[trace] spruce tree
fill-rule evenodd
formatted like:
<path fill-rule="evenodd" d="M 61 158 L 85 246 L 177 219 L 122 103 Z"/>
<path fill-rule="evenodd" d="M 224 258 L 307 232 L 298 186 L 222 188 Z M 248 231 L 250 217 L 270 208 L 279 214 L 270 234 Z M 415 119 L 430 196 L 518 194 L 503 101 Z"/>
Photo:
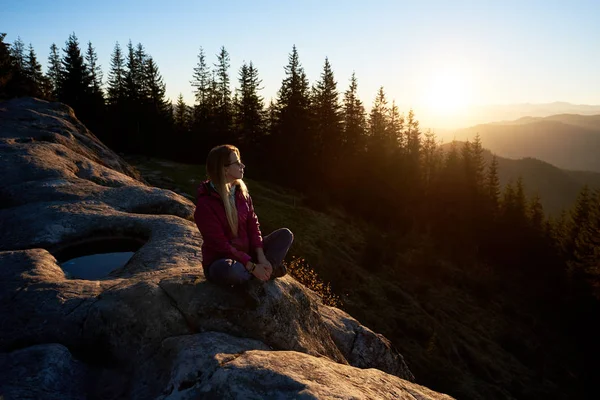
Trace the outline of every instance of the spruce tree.
<path fill-rule="evenodd" d="M 379 88 L 379 89 L 373 104 L 373 106 L 369 115 L 369 137 L 368 141 L 369 145 L 369 151 L 373 156 L 385 158 L 384 155 L 390 150 L 388 141 L 386 140 L 388 123 L 388 112 L 387 101 L 383 86 Z"/>
<path fill-rule="evenodd" d="M 532 197 L 529 202 L 527 209 L 528 219 L 531 227 L 536 234 L 541 237 L 544 231 L 545 223 L 545 219 L 543 207 L 540 196 L 536 192 Z"/>
<path fill-rule="evenodd" d="M 188 129 L 188 124 L 189 122 L 188 117 L 187 106 L 184 101 L 183 95 L 180 93 L 177 99 L 177 102 L 174 109 L 174 116 L 173 114 L 174 122 L 174 126 L 177 132 L 181 134 L 186 133 Z"/>
<path fill-rule="evenodd" d="M 203 48 L 200 47 L 197 66 L 193 68 L 193 78 L 191 82 L 192 87 L 194 87 L 194 93 L 196 102 L 196 106 L 203 106 L 207 104 L 210 95 L 211 85 L 210 87 L 211 76 L 211 72 L 207 65 Z"/>
<path fill-rule="evenodd" d="M 339 103 L 339 96 L 333 72 L 330 64 L 328 58 L 326 58 L 319 82 L 317 82 L 314 90 L 312 106 L 313 110 L 314 138 L 313 146 L 315 155 L 325 176 L 328 171 L 333 171 L 341 155 L 340 151 L 344 145 L 342 133 L 342 124 L 341 107 Z"/>
<path fill-rule="evenodd" d="M 395 150 L 400 149 L 404 150 L 406 146 L 406 142 L 405 137 L 403 133 L 404 127 L 404 117 L 400 113 L 394 99 L 390 108 L 389 109 L 389 117 L 387 131 L 388 129 L 387 135 L 389 139 L 390 146 Z"/>
<path fill-rule="evenodd" d="M 366 116 L 364 107 L 357 93 L 357 80 L 354 72 L 350 80 L 350 86 L 344 94 L 343 109 L 343 126 L 345 149 L 344 153 L 346 157 L 353 157 L 363 153 L 366 148 Z"/>
<path fill-rule="evenodd" d="M 30 43 L 26 59 L 25 57 L 24 69 L 26 77 L 32 80 L 37 86 L 42 86 L 43 82 L 43 77 L 42 68 L 37 59 L 33 46 Z"/>
<path fill-rule="evenodd" d="M 420 153 L 421 147 L 421 132 L 418 121 L 412 109 L 410 109 L 408 115 L 406 119 L 404 135 L 406 139 L 406 152 L 409 158 L 409 162 L 413 167 L 416 170 L 419 164 Z"/>
<path fill-rule="evenodd" d="M 74 33 L 71 34 L 66 42 L 66 46 L 63 50 L 64 54 L 61 71 L 59 87 L 59 101 L 67 104 L 74 108 L 76 112 L 86 110 L 87 104 L 89 97 L 90 75 L 85 63 L 80 49 L 78 40 Z M 86 122 L 87 115 L 78 115 Z"/>
<path fill-rule="evenodd" d="M 12 44 L 9 48 L 9 51 L 12 58 L 12 62 L 15 67 L 19 70 L 24 71 L 26 62 L 25 57 L 25 45 L 19 35 L 16 40 Z"/>
<path fill-rule="evenodd" d="M 515 211 L 518 224 L 523 227 L 527 217 L 527 202 L 525 194 L 524 184 L 523 180 L 520 175 L 516 182 L 515 193 Z"/>
<path fill-rule="evenodd" d="M 85 57 L 86 61 L 86 65 L 90 75 L 89 91 L 90 93 L 89 105 L 90 121 L 91 125 L 89 128 L 93 130 L 97 135 L 103 139 L 106 139 L 105 103 L 106 103 L 103 89 L 102 88 L 102 80 L 103 76 L 101 67 L 98 63 L 98 57 L 90 40 L 88 44 Z"/>
<path fill-rule="evenodd" d="M 422 180 L 424 185 L 424 189 L 429 193 L 431 188 L 434 183 L 435 177 L 439 174 L 442 161 L 442 156 L 436 142 L 435 134 L 430 129 L 425 135 L 425 137 L 422 148 L 422 166 L 421 170 L 423 175 Z"/>
<path fill-rule="evenodd" d="M 126 74 L 123 54 L 120 46 L 118 42 L 116 42 L 111 58 L 111 62 L 107 84 L 107 100 L 109 105 L 115 107 L 123 103 L 125 96 L 125 78 Z"/>
<path fill-rule="evenodd" d="M 141 130 L 138 135 L 139 145 L 143 144 L 143 148 L 149 153 L 153 155 L 164 155 L 164 151 L 174 145 L 171 141 L 169 133 L 173 130 L 173 120 L 172 110 L 170 104 L 166 98 L 166 86 L 160 73 L 157 65 L 151 56 L 144 54 L 143 65 L 143 76 L 141 84 L 147 98 L 146 107 L 143 111 L 144 122 L 140 124 Z"/>
<path fill-rule="evenodd" d="M 484 151 L 482 146 L 481 139 L 479 134 L 477 134 L 474 140 L 471 144 L 471 151 L 470 156 L 471 156 L 469 168 L 467 172 L 469 175 L 469 179 L 473 184 L 473 188 L 474 194 L 479 194 L 478 191 L 482 190 L 485 185 L 485 175 L 486 163 L 484 159 Z"/>
<path fill-rule="evenodd" d="M 570 223 L 568 227 L 567 254 L 573 259 L 581 259 L 581 255 L 586 252 L 585 249 L 589 241 L 590 231 L 589 227 L 594 215 L 593 214 L 594 206 L 593 199 L 593 195 L 588 185 L 584 185 L 579 193 L 574 207 L 570 213 Z"/>
<path fill-rule="evenodd" d="M 502 193 L 501 204 L 502 216 L 506 224 L 512 221 L 516 209 L 517 208 L 516 203 L 517 202 L 516 197 L 514 185 L 512 181 L 509 181 L 505 186 Z"/>
<path fill-rule="evenodd" d="M 265 123 L 264 100 L 258 93 L 260 89 L 261 81 L 258 76 L 258 72 L 251 61 L 249 64 L 244 63 L 240 69 L 239 76 L 239 88 L 236 92 L 237 97 L 236 106 L 236 114 L 237 135 L 240 142 L 250 147 L 254 147 L 258 145 L 265 133 L 266 128 Z"/>
<path fill-rule="evenodd" d="M 488 168 L 485 183 L 485 191 L 492 216 L 497 216 L 499 210 L 500 202 L 500 196 L 501 192 L 500 187 L 500 183 L 498 173 L 498 161 L 496 155 L 494 154 L 491 162 Z"/>
<path fill-rule="evenodd" d="M 309 83 L 300 61 L 297 49 L 295 44 L 288 58 L 288 65 L 284 67 L 285 75 L 278 93 L 277 103 L 278 107 L 277 123 L 272 144 L 271 154 L 276 155 L 276 162 L 279 168 L 278 172 L 282 181 L 294 182 L 302 186 L 307 184 L 312 174 L 311 170 L 314 168 L 314 155 L 312 151 L 313 140 L 311 127 Z"/>
<path fill-rule="evenodd" d="M 193 70 L 193 77 L 191 84 L 194 89 L 195 101 L 193 110 L 192 131 L 192 146 L 202 153 L 206 153 L 214 146 L 219 144 L 219 140 L 215 137 L 213 126 L 214 115 L 213 98 L 213 94 L 214 90 L 213 85 L 214 80 L 210 69 L 207 63 L 203 48 L 200 47 L 198 55 L 198 61 Z"/>
<path fill-rule="evenodd" d="M 152 75 L 155 71 L 148 71 L 149 66 L 153 66 L 158 70 L 156 64 L 152 61 L 150 56 L 146 52 L 142 44 L 138 43 L 135 48 L 135 63 L 137 67 L 136 75 L 138 80 L 137 85 L 137 89 L 138 97 L 144 102 L 148 100 L 153 100 L 153 94 L 149 85 L 153 78 L 147 79 L 148 74 Z"/>
<path fill-rule="evenodd" d="M 42 72 L 42 67 L 38 61 L 32 44 L 29 44 L 29 48 L 26 57 L 25 56 L 24 72 L 25 77 L 28 82 L 30 89 L 30 95 L 47 99 L 52 98 L 50 80 L 46 78 Z"/>
<path fill-rule="evenodd" d="M 89 40 L 85 57 L 88 69 L 90 73 L 90 79 L 91 81 L 90 86 L 92 94 L 104 100 L 104 94 L 102 88 L 103 73 L 102 72 L 101 67 L 98 63 L 98 58 L 95 50 L 92 44 Z"/>
<path fill-rule="evenodd" d="M 144 61 L 142 52 L 134 47 L 130 39 L 127 46 L 127 53 L 125 67 L 125 77 L 124 81 L 125 97 L 127 99 L 128 109 L 133 112 L 139 107 L 144 99 L 143 86 L 143 63 Z"/>
<path fill-rule="evenodd" d="M 55 99 L 57 99 L 59 95 L 62 72 L 62 63 L 59 55 L 58 48 L 54 42 L 50 47 L 50 54 L 48 59 L 48 63 L 47 76 L 50 81 L 52 89 L 52 94 Z"/>
<path fill-rule="evenodd" d="M 222 142 L 227 142 L 236 141 L 232 134 L 233 116 L 232 104 L 229 73 L 230 63 L 230 56 L 223 45 L 217 55 L 217 62 L 215 65 L 215 82 L 216 84 L 214 93 L 215 109 L 215 118 L 214 122 L 216 131 Z"/>

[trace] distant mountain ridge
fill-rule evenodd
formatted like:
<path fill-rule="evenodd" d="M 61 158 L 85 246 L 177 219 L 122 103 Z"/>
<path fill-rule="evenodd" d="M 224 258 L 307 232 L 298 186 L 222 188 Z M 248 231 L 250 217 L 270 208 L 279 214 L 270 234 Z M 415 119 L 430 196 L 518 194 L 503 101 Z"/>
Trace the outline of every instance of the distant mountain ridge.
<path fill-rule="evenodd" d="M 515 183 L 520 176 L 524 183 L 526 196 L 530 197 L 536 193 L 540 196 L 542 204 L 546 213 L 556 216 L 563 210 L 572 209 L 578 194 L 586 183 L 593 189 L 600 189 L 600 173 L 587 171 L 572 171 L 561 169 L 549 163 L 530 157 L 518 159 L 511 159 L 496 155 L 498 163 L 498 173 L 501 185 L 505 185 L 509 182 Z M 486 148 L 483 155 L 486 164 L 490 165 L 494 154 Z M 452 143 L 447 143 L 440 146 L 444 151 L 448 151 Z M 457 148 L 461 149 L 465 142 L 456 142 Z"/>
<path fill-rule="evenodd" d="M 501 105 L 492 105 L 476 107 L 472 112 L 478 116 L 479 123 L 488 123 L 486 121 L 510 121 L 525 117 L 538 117 L 542 118 L 552 116 L 565 114 L 588 115 L 600 115 L 600 105 L 595 105 L 575 104 L 564 102 L 553 102 L 551 103 L 544 103 L 538 104 L 528 103 Z"/>
<path fill-rule="evenodd" d="M 523 117 L 517 120 L 497 122 L 477 125 L 472 127 L 455 131 L 454 136 L 456 140 L 471 140 L 479 133 L 484 147 L 501 156 L 515 159 L 531 157 L 547 162 L 562 169 L 600 172 L 600 115 L 561 114 L 544 117 Z"/>

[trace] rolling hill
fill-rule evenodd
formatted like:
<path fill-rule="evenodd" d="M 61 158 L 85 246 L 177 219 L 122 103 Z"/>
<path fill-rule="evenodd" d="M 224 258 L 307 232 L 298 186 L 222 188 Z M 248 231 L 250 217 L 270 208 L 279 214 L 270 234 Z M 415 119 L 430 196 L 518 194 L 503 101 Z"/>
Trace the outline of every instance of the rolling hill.
<path fill-rule="evenodd" d="M 497 155 L 500 182 L 503 187 L 510 181 L 515 182 L 522 176 L 525 186 L 525 193 L 529 198 L 536 193 L 540 196 L 543 207 L 547 214 L 556 216 L 564 209 L 570 209 L 573 205 L 579 192 L 586 183 L 593 189 L 600 189 L 600 173 L 589 171 L 572 171 L 559 168 L 549 163 L 535 158 L 529 157 L 514 159 L 503 157 Z M 484 153 L 484 159 L 488 166 L 493 158 L 492 150 L 486 149 Z M 442 149 L 447 150 L 452 144 L 443 144 Z M 464 142 L 457 142 L 458 149 L 463 146 Z"/>
<path fill-rule="evenodd" d="M 514 121 L 505 121 L 478 125 L 456 131 L 454 136 L 456 140 L 471 140 L 479 133 L 483 146 L 499 156 L 515 159 L 530 157 L 538 159 L 563 169 L 600 172 L 600 115 L 559 114 L 546 117 L 524 117 Z"/>

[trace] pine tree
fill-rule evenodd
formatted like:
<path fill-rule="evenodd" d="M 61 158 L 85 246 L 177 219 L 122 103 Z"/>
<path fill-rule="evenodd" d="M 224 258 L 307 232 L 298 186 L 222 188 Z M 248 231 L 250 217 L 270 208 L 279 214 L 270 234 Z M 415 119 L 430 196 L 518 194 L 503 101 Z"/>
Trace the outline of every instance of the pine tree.
<path fill-rule="evenodd" d="M 589 227 L 593 214 L 593 198 L 592 193 L 588 185 L 584 185 L 579 193 L 574 207 L 570 214 L 570 222 L 568 229 L 567 251 L 569 256 L 574 259 L 580 259 L 582 253 L 586 253 L 585 249 L 589 241 L 590 231 Z"/>
<path fill-rule="evenodd" d="M 419 162 L 421 146 L 421 131 L 419 127 L 419 123 L 415 116 L 414 111 L 410 109 L 406 121 L 405 128 L 406 126 L 404 135 L 406 139 L 406 152 L 409 158 L 409 163 L 413 165 L 415 170 L 418 168 Z"/>
<path fill-rule="evenodd" d="M 520 175 L 516 182 L 515 195 L 515 211 L 517 220 L 521 226 L 523 226 L 527 216 L 527 202 L 525 194 L 524 184 L 523 180 Z"/>
<path fill-rule="evenodd" d="M 230 56 L 223 45 L 217 55 L 217 63 L 213 66 L 215 66 L 217 89 L 215 94 L 217 97 L 217 102 L 218 108 L 222 109 L 225 112 L 230 112 L 231 102 L 230 80 L 228 71 L 230 67 Z"/>
<path fill-rule="evenodd" d="M 350 80 L 350 85 L 344 95 L 343 108 L 343 126 L 345 149 L 344 154 L 348 157 L 353 157 L 363 153 L 366 148 L 366 116 L 364 107 L 361 101 L 358 97 L 357 90 L 357 80 L 354 72 Z"/>
<path fill-rule="evenodd" d="M 237 97 L 236 106 L 236 111 L 237 135 L 241 143 L 251 147 L 258 145 L 265 132 L 264 99 L 257 93 L 260 89 L 261 81 L 258 76 L 258 72 L 251 61 L 249 64 L 244 63 L 240 69 L 239 76 L 239 88 L 236 92 Z"/>
<path fill-rule="evenodd" d="M 193 113 L 192 130 L 192 146 L 203 152 L 207 152 L 214 146 L 220 143 L 215 134 L 213 125 L 214 115 L 214 106 L 213 95 L 214 89 L 213 85 L 214 79 L 207 63 L 203 48 L 199 47 L 198 62 L 196 66 L 193 70 L 193 77 L 191 84 L 194 89 L 195 101 Z"/>
<path fill-rule="evenodd" d="M 25 78 L 29 81 L 30 91 L 30 95 L 47 99 L 51 98 L 51 88 L 49 79 L 44 76 L 42 72 L 42 67 L 38 61 L 32 44 L 29 44 L 29 48 L 25 58 L 24 71 Z"/>
<path fill-rule="evenodd" d="M 511 217 L 515 214 L 516 206 L 516 197 L 514 185 L 512 181 L 509 181 L 505 186 L 502 193 L 501 204 L 502 216 L 506 223 L 513 218 Z"/>
<path fill-rule="evenodd" d="M 481 140 L 479 133 L 477 133 L 471 147 L 471 170 L 469 171 L 471 178 L 474 183 L 476 189 L 480 190 L 484 187 L 485 181 L 485 171 L 486 165 L 483 154 L 484 152 L 482 145 Z"/>
<path fill-rule="evenodd" d="M 19 35 L 16 40 L 12 44 L 9 48 L 9 51 L 12 58 L 13 65 L 19 70 L 24 71 L 26 62 L 25 57 L 25 44 L 21 39 Z"/>
<path fill-rule="evenodd" d="M 160 73 L 157 65 L 154 61 L 152 57 L 148 55 L 144 55 L 143 64 L 143 78 L 141 81 L 141 86 L 145 90 L 148 101 L 149 100 L 153 110 L 159 114 L 166 115 L 167 108 L 166 91 L 166 86 Z"/>
<path fill-rule="evenodd" d="M 393 99 L 389 112 L 388 130 L 387 135 L 389 137 L 390 143 L 393 149 L 400 149 L 405 150 L 407 144 L 403 133 L 404 127 L 404 117 L 400 113 L 398 107 Z"/>
<path fill-rule="evenodd" d="M 544 229 L 545 223 L 545 219 L 543 207 L 540 196 L 537 193 L 530 199 L 527 210 L 528 218 L 530 225 L 534 231 L 536 233 L 540 236 L 542 236 Z"/>
<path fill-rule="evenodd" d="M 125 77 L 124 82 L 125 98 L 127 99 L 128 107 L 133 111 L 136 107 L 140 106 L 145 97 L 143 91 L 143 72 L 144 64 L 143 53 L 136 49 L 130 40 L 127 46 L 127 54 L 125 68 Z"/>
<path fill-rule="evenodd" d="M 215 82 L 216 84 L 214 93 L 215 107 L 215 124 L 216 132 L 220 135 L 222 142 L 229 142 L 234 141 L 232 133 L 233 115 L 229 73 L 230 63 L 230 56 L 223 45 L 217 57 L 217 62 L 215 65 Z"/>
<path fill-rule="evenodd" d="M 52 94 L 54 98 L 58 98 L 60 90 L 60 85 L 62 73 L 62 63 L 58 52 L 58 48 L 54 42 L 50 47 L 50 54 L 48 60 L 48 69 L 47 76 L 50 81 L 52 89 Z"/>
<path fill-rule="evenodd" d="M 425 139 L 422 148 L 422 166 L 421 170 L 423 174 L 422 179 L 424 185 L 424 189 L 429 193 L 435 178 L 440 172 L 442 161 L 442 156 L 436 142 L 435 135 L 430 129 L 425 135 Z"/>
<path fill-rule="evenodd" d="M 284 67 L 285 75 L 278 93 L 277 105 L 278 105 L 277 125 L 274 133 L 275 137 L 272 146 L 271 153 L 277 155 L 276 163 L 283 167 L 277 171 L 286 182 L 292 181 L 300 185 L 307 184 L 311 176 L 310 170 L 314 165 L 314 155 L 312 151 L 313 138 L 311 129 L 310 108 L 309 85 L 305 72 L 300 62 L 296 46 L 294 45 L 291 53 L 288 58 L 288 65 Z"/>
<path fill-rule="evenodd" d="M 277 127 L 278 115 L 278 109 L 277 105 L 273 99 L 271 98 L 267 107 L 266 112 L 266 135 L 273 135 Z"/>
<path fill-rule="evenodd" d="M 73 32 L 66 42 L 66 48 L 62 49 L 65 54 L 62 60 L 62 64 L 59 87 L 59 100 L 69 105 L 74 108 L 76 112 L 85 108 L 89 96 L 90 76 L 88 69 L 86 67 L 79 45 L 77 38 Z M 85 121 L 85 115 L 79 115 Z"/>
<path fill-rule="evenodd" d="M 181 133 L 185 133 L 188 129 L 188 124 L 189 122 L 188 117 L 187 106 L 184 101 L 182 93 L 180 93 L 177 99 L 177 102 L 174 109 L 174 125 L 177 132 Z"/>
<path fill-rule="evenodd" d="M 373 106 L 369 115 L 369 152 L 380 155 L 385 153 L 386 147 L 387 120 L 388 111 L 386 98 L 383 85 L 379 90 L 373 104 Z"/>
<path fill-rule="evenodd" d="M 501 194 L 499 177 L 498 174 L 498 161 L 496 155 L 493 155 L 492 160 L 488 168 L 485 184 L 485 191 L 492 216 L 497 216 L 499 210 L 500 202 L 500 194 Z"/>
<path fill-rule="evenodd" d="M 36 85 L 41 86 L 43 83 L 43 77 L 42 68 L 37 59 L 33 46 L 30 43 L 28 53 L 25 59 L 24 67 L 25 75 L 35 83 Z"/>
<path fill-rule="evenodd" d="M 144 121 L 140 124 L 141 128 L 138 134 L 138 140 L 144 144 L 146 151 L 153 155 L 159 155 L 164 154 L 164 150 L 169 148 L 173 145 L 170 141 L 169 132 L 173 130 L 172 109 L 170 104 L 166 99 L 166 86 L 160 73 L 157 65 L 151 56 L 145 54 L 142 60 L 143 64 L 143 75 L 141 85 L 147 97 L 147 108 L 143 113 Z M 144 140 L 147 136 L 148 140 Z"/>
<path fill-rule="evenodd" d="M 125 96 L 125 78 L 126 74 L 125 70 L 124 59 L 121 48 L 118 42 L 116 42 L 111 58 L 111 64 L 108 76 L 107 88 L 107 96 L 108 104 L 112 106 L 117 106 L 123 103 Z"/>
<path fill-rule="evenodd" d="M 313 150 L 323 172 L 331 171 L 334 165 L 338 162 L 340 155 L 340 149 L 344 146 L 342 134 L 342 120 L 340 111 L 341 107 L 339 103 L 339 95 L 337 91 L 337 85 L 328 58 L 326 58 L 320 80 L 316 84 L 314 90 L 312 106 L 313 110 L 314 135 Z"/>
<path fill-rule="evenodd" d="M 104 99 L 104 94 L 102 88 L 102 84 L 103 76 L 102 72 L 101 67 L 98 63 L 98 58 L 94 48 L 93 47 L 91 41 L 89 41 L 85 57 L 88 69 L 90 73 L 90 78 L 91 82 L 90 85 L 92 94 L 101 98 Z"/>
<path fill-rule="evenodd" d="M 190 84 L 195 88 L 194 93 L 197 106 L 203 106 L 207 104 L 210 95 L 211 85 L 210 87 L 211 73 L 206 62 L 203 48 L 200 47 L 197 66 L 193 70 L 193 79 Z"/>
<path fill-rule="evenodd" d="M 91 42 L 89 40 L 85 58 L 86 60 L 86 66 L 90 74 L 89 93 L 89 108 L 88 113 L 90 114 L 91 124 L 90 128 L 101 138 L 105 139 L 107 135 L 106 130 L 105 111 L 106 113 L 105 103 L 106 103 L 103 89 L 102 88 L 102 80 L 103 76 L 101 68 L 98 64 L 98 58 L 94 48 L 93 47 Z"/>
<path fill-rule="evenodd" d="M 138 80 L 137 87 L 138 98 L 142 99 L 142 102 L 155 99 L 154 98 L 148 83 L 152 80 L 152 76 L 148 80 L 148 74 L 154 73 L 154 71 L 148 71 L 148 67 L 152 66 L 157 68 L 156 64 L 152 61 L 150 56 L 146 52 L 142 44 L 138 43 L 136 46 L 134 55 L 135 59 L 135 64 L 137 67 L 137 71 L 136 75 Z M 162 83 L 162 76 L 161 81 Z"/>

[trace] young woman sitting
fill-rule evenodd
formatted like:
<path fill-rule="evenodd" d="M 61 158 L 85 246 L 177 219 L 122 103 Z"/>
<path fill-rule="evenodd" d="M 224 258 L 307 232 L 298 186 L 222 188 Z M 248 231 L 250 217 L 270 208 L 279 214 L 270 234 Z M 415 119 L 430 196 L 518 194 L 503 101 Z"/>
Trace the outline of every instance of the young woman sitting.
<path fill-rule="evenodd" d="M 239 149 L 231 145 L 222 145 L 214 148 L 209 152 L 206 162 L 208 179 L 199 186 L 194 218 L 203 238 L 202 251 L 204 272 L 207 280 L 226 285 L 239 285 L 255 278 L 264 281 L 286 275 L 286 269 L 282 263 L 293 241 L 293 233 L 288 229 L 284 228 L 276 230 L 263 238 L 259 226 L 259 222 L 246 186 L 242 179 L 245 166 L 241 161 Z"/>

